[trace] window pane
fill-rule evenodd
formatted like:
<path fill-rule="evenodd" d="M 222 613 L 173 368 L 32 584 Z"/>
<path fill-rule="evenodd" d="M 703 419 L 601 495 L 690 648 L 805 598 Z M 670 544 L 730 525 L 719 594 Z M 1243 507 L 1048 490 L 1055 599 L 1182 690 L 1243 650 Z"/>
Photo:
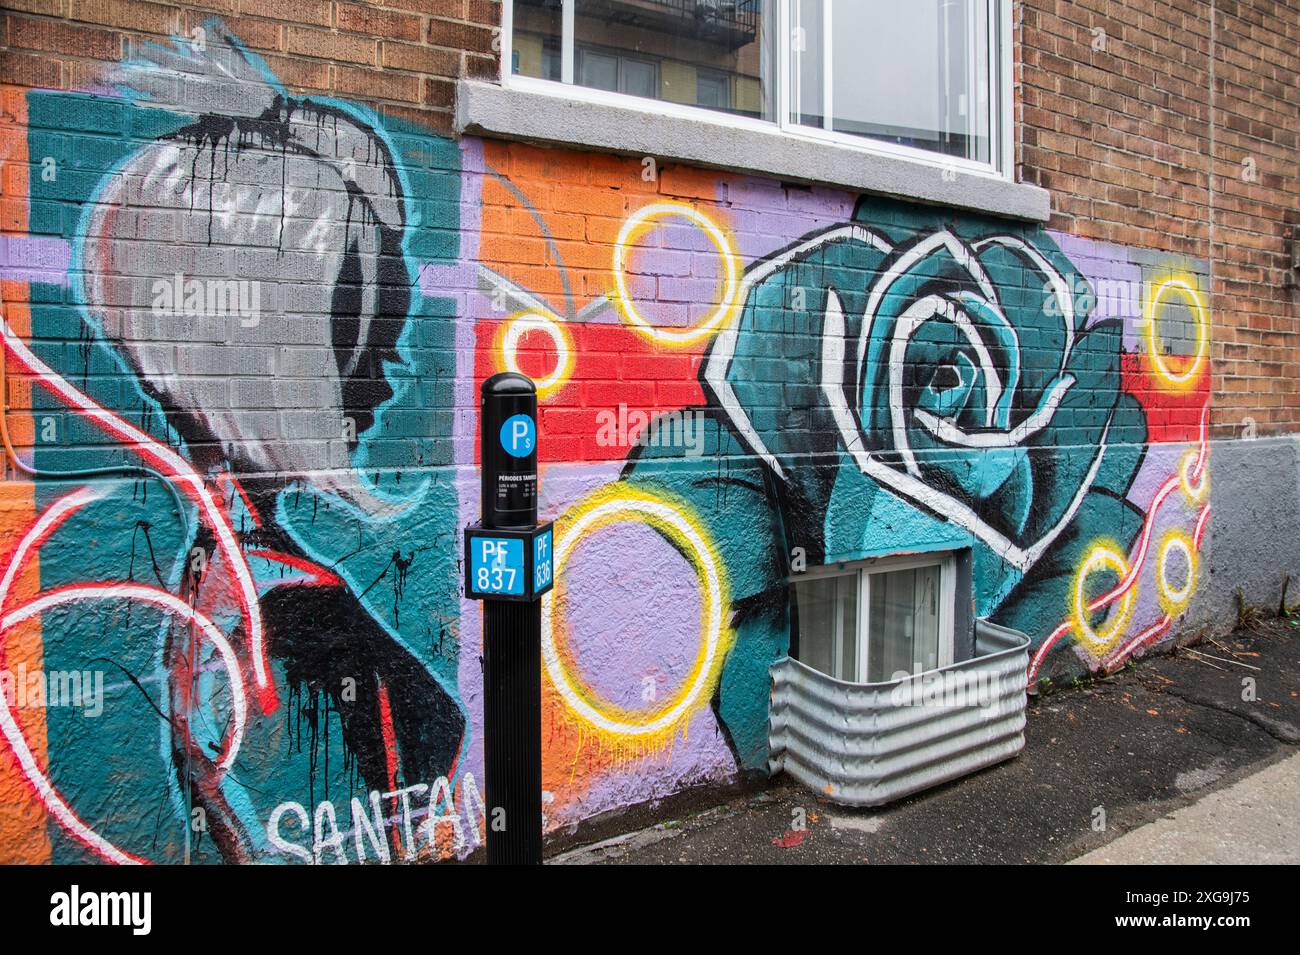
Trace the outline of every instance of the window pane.
<path fill-rule="evenodd" d="M 801 662 L 821 672 L 830 674 L 834 672 L 834 647 L 835 625 L 834 621 L 835 585 L 833 577 L 797 582 L 796 590 L 799 630 L 798 656 Z"/>
<path fill-rule="evenodd" d="M 868 682 L 884 682 L 892 680 L 900 673 L 913 674 L 939 666 L 939 603 L 940 566 L 932 565 L 921 568 L 871 574 L 870 582 L 870 607 L 868 653 Z"/>
<path fill-rule="evenodd" d="M 939 624 L 940 568 L 933 565 L 915 570 L 913 614 L 914 622 L 914 643 L 912 672 L 934 669 L 939 666 Z"/>
<path fill-rule="evenodd" d="M 557 81 L 561 80 L 561 44 L 562 10 L 561 0 L 513 0 L 512 72 L 521 75 Z"/>
<path fill-rule="evenodd" d="M 790 73 L 791 90 L 790 99 L 795 123 L 819 128 L 824 126 L 824 55 L 823 0 L 792 0 L 792 27 Z"/>
<path fill-rule="evenodd" d="M 775 56 L 769 51 L 775 36 L 767 14 L 776 8 L 774 0 L 575 0 L 575 48 L 580 62 L 588 50 L 612 57 L 617 61 L 618 86 L 609 86 L 607 69 L 590 78 L 580 67 L 575 73 L 576 83 L 646 97 L 773 120 Z M 516 22 L 521 8 L 532 5 L 516 0 Z"/>
<path fill-rule="evenodd" d="M 611 91 L 618 91 L 618 57 L 581 49 L 578 55 L 578 62 L 576 78 L 580 85 Z"/>
<path fill-rule="evenodd" d="M 839 630 L 841 646 L 839 666 L 834 674 L 837 678 L 848 681 L 858 681 L 857 666 L 858 649 L 857 628 L 857 600 L 859 575 L 837 577 L 838 593 Z"/>
<path fill-rule="evenodd" d="M 898 672 L 911 672 L 912 624 L 910 617 L 913 583 L 911 571 L 871 574 L 868 655 L 868 682 L 883 682 L 891 680 Z M 906 600 L 901 599 L 905 591 Z"/>
<path fill-rule="evenodd" d="M 658 70 L 655 63 L 625 58 L 623 62 L 623 77 L 620 91 L 632 95 L 654 98 L 659 88 Z"/>
<path fill-rule="evenodd" d="M 830 5 L 831 128 L 836 131 L 990 163 L 992 152 L 989 58 L 990 29 L 988 0 L 826 0 Z M 792 0 L 796 27 L 792 39 L 792 120 L 803 125 L 824 127 L 823 79 L 826 53 L 823 25 L 824 0 Z"/>
<path fill-rule="evenodd" d="M 799 622 L 799 660 L 812 668 L 839 679 L 855 680 L 857 648 L 857 574 L 813 579 L 798 582 L 795 587 Z"/>
<path fill-rule="evenodd" d="M 731 108 L 731 78 L 726 74 L 721 74 L 701 69 L 697 71 L 697 90 L 696 101 L 697 105 L 715 109 L 726 110 Z"/>

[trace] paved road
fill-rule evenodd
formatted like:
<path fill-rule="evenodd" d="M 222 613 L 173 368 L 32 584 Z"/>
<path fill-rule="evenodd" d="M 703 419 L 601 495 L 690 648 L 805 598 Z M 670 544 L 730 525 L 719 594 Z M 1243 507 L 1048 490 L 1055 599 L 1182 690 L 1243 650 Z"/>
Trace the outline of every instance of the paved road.
<path fill-rule="evenodd" d="M 1085 854 L 1073 862 L 1088 865 L 1125 864 L 1300 864 L 1300 753 L 1286 759 L 1221 790 L 1215 791 L 1186 807 L 1124 835 L 1104 847 Z"/>
<path fill-rule="evenodd" d="M 1175 816 L 1175 825 L 1200 837 L 1198 844 L 1184 835 L 1181 850 L 1204 856 L 1235 852 L 1232 862 L 1265 861 L 1263 855 L 1297 848 L 1295 821 L 1300 815 L 1295 758 L 1300 738 L 1300 622 L 1272 621 L 1265 633 L 1240 634 L 1207 649 L 1220 663 L 1183 653 L 1142 661 L 1138 667 L 1076 689 L 1062 688 L 1030 704 L 1026 749 L 1016 758 L 978 774 L 873 811 L 839 807 L 781 777 L 750 791 L 674 797 L 640 815 L 636 810 L 550 841 L 547 856 L 559 863 L 1058 863 L 1070 861 L 1202 801 L 1198 816 Z M 1290 834 L 1275 829 L 1278 801 L 1290 799 Z M 1243 676 L 1257 681 L 1254 694 L 1244 691 Z M 1138 840 L 1158 837 L 1164 830 L 1152 829 Z M 1276 781 L 1289 772 L 1288 788 Z"/>

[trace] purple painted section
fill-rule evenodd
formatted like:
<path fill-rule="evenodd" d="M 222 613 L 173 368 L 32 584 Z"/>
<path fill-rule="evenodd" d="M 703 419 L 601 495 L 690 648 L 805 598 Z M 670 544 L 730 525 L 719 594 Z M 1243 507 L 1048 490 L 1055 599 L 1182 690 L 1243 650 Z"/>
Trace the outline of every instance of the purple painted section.
<path fill-rule="evenodd" d="M 698 585 L 688 564 L 657 532 L 629 522 L 615 525 L 581 543 L 561 572 L 566 590 L 583 598 L 571 602 L 576 616 L 567 623 L 574 637 L 573 649 L 593 690 L 633 711 L 654 708 L 640 698 L 642 675 L 655 675 L 659 700 L 671 695 L 694 662 L 700 634 Z M 635 761 L 635 772 L 625 765 L 599 770 L 585 768 L 588 758 L 598 765 L 606 759 L 597 740 L 590 738 L 576 755 L 572 779 L 589 783 L 585 792 L 577 785 L 567 793 L 562 816 L 550 818 L 550 824 L 572 823 L 602 811 L 663 797 L 690 785 L 729 778 L 738 768 L 711 707 L 702 704 L 669 742 L 665 753 Z M 550 465 L 541 471 L 539 510 L 543 519 L 555 518 L 588 494 L 617 481 L 624 462 L 581 465 Z M 617 555 L 635 552 L 641 567 L 631 567 Z M 467 675 L 464 650 L 461 665 L 462 680 Z M 623 573 L 612 569 L 615 564 L 628 568 Z"/>
<path fill-rule="evenodd" d="M 473 468 L 477 413 L 477 397 L 474 393 L 474 326 L 466 309 L 469 298 L 476 297 L 479 230 L 468 226 L 461 231 L 461 260 L 454 265 L 426 265 L 420 271 L 420 290 L 424 295 L 446 295 L 457 300 L 455 414 L 453 429 L 453 453 L 459 501 L 458 529 L 479 520 L 480 483 L 477 470 Z M 481 602 L 462 598 L 460 604 L 457 688 L 467 716 L 460 769 L 473 774 L 481 792 L 485 787 L 482 737 L 479 733 L 483 716 L 482 627 Z M 461 208 L 469 223 L 476 221 L 481 195 L 482 171 L 482 142 L 468 139 L 461 143 Z M 463 545 L 458 534 L 457 548 Z"/>
<path fill-rule="evenodd" d="M 1140 338 L 1135 326 L 1142 316 L 1144 271 L 1140 265 L 1131 261 L 1127 250 L 1118 246 L 1098 243 L 1060 233 L 1052 233 L 1053 238 L 1071 261 L 1091 284 L 1095 302 L 1092 312 L 1092 322 L 1107 319 L 1124 319 L 1123 338 L 1125 351 L 1137 351 Z M 1084 295 L 1084 290 L 1076 289 L 1076 295 Z"/>
<path fill-rule="evenodd" d="M 1092 320 L 1116 318 L 1123 320 L 1123 348 L 1130 353 L 1146 351 L 1145 330 L 1145 307 L 1158 284 L 1173 276 L 1189 276 L 1202 289 L 1209 288 L 1208 264 L 1199 261 L 1166 254 L 1102 243 L 1051 231 L 1051 237 L 1090 283 L 1093 297 Z M 1086 295 L 1087 289 L 1076 289 L 1076 295 Z"/>
<path fill-rule="evenodd" d="M 715 309 L 723 276 L 717 251 L 706 234 L 690 222 L 664 217 L 657 226 L 639 240 L 637 252 L 629 258 L 624 268 L 629 292 L 645 319 L 662 327 L 686 327 L 704 321 Z M 794 238 L 849 221 L 856 203 L 851 196 L 824 188 L 801 189 L 762 179 L 730 178 L 719 181 L 717 197 L 723 208 L 707 210 L 726 235 L 742 271 L 789 243 Z M 589 321 L 614 324 L 621 320 L 613 307 L 595 312 Z"/>
<path fill-rule="evenodd" d="M 717 301 L 725 276 L 724 267 L 716 248 L 706 233 L 681 217 L 662 217 L 638 241 L 637 248 L 625 257 L 624 270 L 626 284 L 640 314 L 652 324 L 665 327 L 685 327 L 697 320 L 696 312 L 701 307 Z"/>
<path fill-rule="evenodd" d="M 581 670 L 579 675 L 594 694 L 626 710 L 643 710 L 671 697 L 689 674 L 699 649 L 700 609 L 696 576 L 688 562 L 654 529 L 642 523 L 620 522 L 595 531 L 575 547 L 564 568 L 570 607 L 563 634 Z"/>
<path fill-rule="evenodd" d="M 566 622 L 575 656 L 591 689 L 612 703 L 634 711 L 654 707 L 641 699 L 642 676 L 652 676 L 660 701 L 672 695 L 690 669 L 698 650 L 700 605 L 697 590 L 695 575 L 686 562 L 658 533 L 642 525 L 621 522 L 579 544 L 561 573 L 567 591 L 582 598 L 571 601 L 574 616 Z M 660 756 L 638 762 L 636 772 L 615 770 L 574 773 L 574 779 L 590 782 L 587 791 L 567 793 L 561 816 L 548 814 L 548 826 L 565 825 L 605 810 L 658 798 L 697 783 L 729 777 L 737 768 L 710 706 L 700 707 Z M 460 766 L 483 786 L 483 739 L 472 730 L 480 726 L 483 701 L 481 605 L 478 601 L 461 600 L 458 682 L 460 697 L 470 716 L 469 736 Z M 542 520 L 553 520 L 588 494 L 618 480 L 622 461 L 597 464 L 552 464 L 541 469 L 539 515 Z M 459 477 L 462 525 L 478 518 L 477 471 L 463 467 Z M 600 744 L 593 739 L 577 754 L 578 761 L 602 759 Z M 622 573 L 614 569 L 616 554 L 637 553 L 637 563 Z M 645 595 L 659 595 L 648 609 Z"/>
<path fill-rule="evenodd" d="M 752 178 L 726 179 L 719 183 L 719 201 L 726 204 L 726 227 L 744 267 L 805 235 L 850 221 L 855 205 L 855 197 L 850 194 L 822 188 L 796 188 L 771 180 Z"/>
<path fill-rule="evenodd" d="M 635 761 L 632 765 L 601 774 L 586 793 L 575 797 L 566 808 L 566 816 L 576 820 L 619 807 L 633 805 L 672 794 L 689 786 L 727 778 L 736 771 L 735 761 L 718 726 L 711 707 L 703 706 L 695 712 L 689 723 L 671 744 L 668 752 L 654 757 Z"/>
<path fill-rule="evenodd" d="M 1160 548 L 1168 533 L 1174 530 L 1190 535 L 1203 504 L 1190 502 L 1180 487 L 1171 492 L 1162 504 L 1154 520 L 1146 557 L 1138 576 L 1126 639 L 1133 636 L 1143 627 L 1161 619 L 1165 612 L 1160 603 Z M 1126 497 L 1147 516 L 1158 490 L 1177 470 L 1185 454 L 1196 447 L 1192 444 L 1149 444 L 1147 455 Z M 1174 559 L 1169 570 L 1169 584 L 1180 590 L 1185 579 L 1186 564 Z M 1207 573 L 1208 536 L 1198 555 L 1197 575 Z M 1075 653 L 1086 663 L 1094 659 L 1082 644 L 1076 642 Z M 1126 556 L 1131 563 L 1137 555 L 1140 537 Z M 1157 644 L 1170 638 L 1178 630 L 1176 622 L 1169 632 L 1158 639 Z M 1099 629 L 1104 630 L 1111 625 L 1105 622 Z"/>
<path fill-rule="evenodd" d="M 11 281 L 64 285 L 68 284 L 68 269 L 71 257 L 70 245 L 65 239 L 36 236 L 0 236 L 0 279 Z"/>
<path fill-rule="evenodd" d="M 1171 476 L 1175 474 L 1183 456 L 1187 452 L 1194 449 L 1195 445 L 1179 443 L 1175 444 L 1153 444 L 1149 446 L 1141 469 L 1136 476 L 1127 496 L 1129 500 L 1144 512 L 1148 509 L 1157 491 Z M 1182 493 L 1176 490 L 1175 495 Z"/>

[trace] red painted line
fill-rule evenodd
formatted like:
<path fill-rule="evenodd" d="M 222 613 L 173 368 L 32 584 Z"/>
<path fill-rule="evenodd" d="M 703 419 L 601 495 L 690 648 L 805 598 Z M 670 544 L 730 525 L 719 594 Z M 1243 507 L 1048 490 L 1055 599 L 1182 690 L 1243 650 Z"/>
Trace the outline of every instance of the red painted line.
<path fill-rule="evenodd" d="M 240 497 L 253 522 L 255 527 L 259 528 L 263 526 L 260 514 L 243 488 L 241 483 L 228 472 L 222 472 L 218 478 L 224 479 Z"/>
<path fill-rule="evenodd" d="M 389 694 L 386 686 L 381 678 L 378 682 L 378 696 L 381 730 L 383 737 L 387 767 L 389 792 L 397 792 L 399 788 L 397 783 L 399 759 Z M 395 856 L 402 854 L 401 835 L 395 827 L 390 832 L 390 840 Z M 397 797 L 394 797 L 394 805 L 397 805 Z"/>
<path fill-rule="evenodd" d="M 317 563 L 298 556 L 267 549 L 254 549 L 249 551 L 248 555 L 262 558 L 268 561 L 285 565 L 307 575 L 309 580 L 284 582 L 285 586 L 295 585 L 300 586 L 345 587 L 342 579 Z"/>

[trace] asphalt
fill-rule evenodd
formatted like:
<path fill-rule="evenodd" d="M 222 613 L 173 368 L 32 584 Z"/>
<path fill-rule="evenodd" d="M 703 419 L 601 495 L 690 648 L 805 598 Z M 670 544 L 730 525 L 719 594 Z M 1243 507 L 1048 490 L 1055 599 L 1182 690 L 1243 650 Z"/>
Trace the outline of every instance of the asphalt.
<path fill-rule="evenodd" d="M 659 822 L 637 827 L 637 814 L 626 816 L 618 835 L 619 820 L 605 820 L 600 840 L 576 847 L 556 845 L 548 862 L 563 864 L 759 863 L 764 864 L 1063 863 L 1100 848 L 1248 778 L 1300 751 L 1300 617 L 1267 620 L 1214 641 L 1146 660 L 1110 676 L 1064 687 L 1030 701 L 1026 747 L 1016 759 L 880 809 L 859 810 L 838 806 L 780 775 L 757 789 L 696 800 L 694 805 L 659 806 Z M 1209 805 L 1210 815 L 1253 812 L 1259 800 L 1225 798 Z M 1249 699 L 1243 679 L 1254 679 L 1254 700 Z"/>

